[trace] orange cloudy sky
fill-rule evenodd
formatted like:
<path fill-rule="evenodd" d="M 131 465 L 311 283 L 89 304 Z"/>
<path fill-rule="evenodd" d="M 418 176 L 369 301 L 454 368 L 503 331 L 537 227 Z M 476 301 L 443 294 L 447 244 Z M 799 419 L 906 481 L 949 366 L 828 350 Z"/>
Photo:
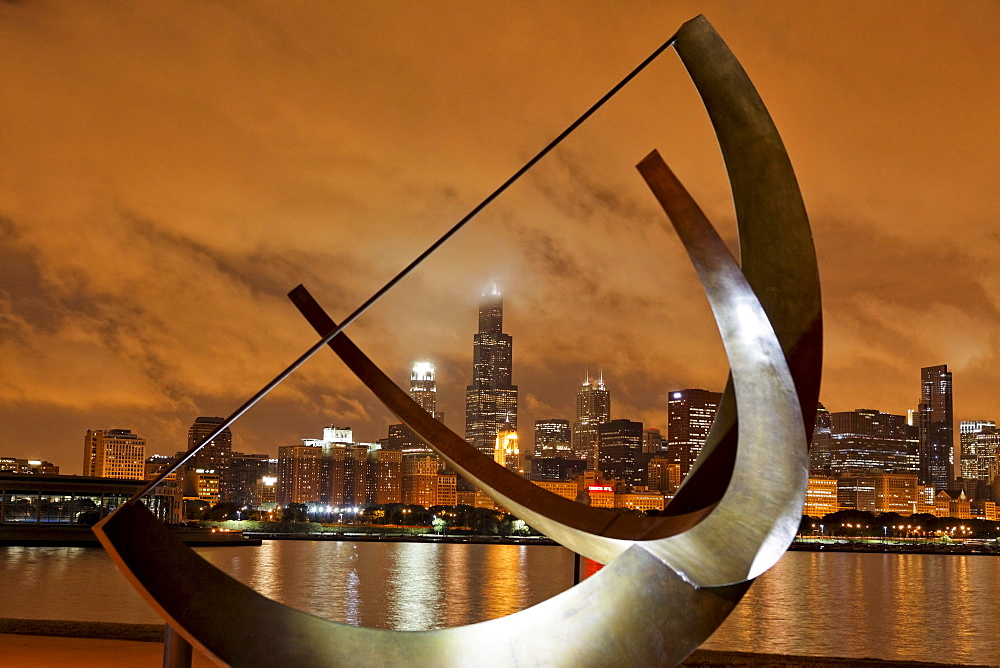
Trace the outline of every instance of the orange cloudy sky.
<path fill-rule="evenodd" d="M 315 336 L 284 295 L 302 281 L 337 320 L 350 312 L 686 21 L 703 12 L 736 52 L 772 112 L 796 169 L 814 229 L 824 293 L 827 347 L 821 400 L 833 411 L 869 407 L 902 414 L 918 402 L 920 366 L 947 363 L 954 372 L 956 419 L 1000 419 L 1000 206 L 1000 5 L 994 2 L 254 3 L 53 3 L 26 1 L 0 4 L 0 456 L 48 459 L 77 474 L 87 428 L 132 428 L 160 454 L 182 449 L 194 416 L 227 414 L 314 342 Z M 681 247 L 633 167 L 653 147 L 673 166 L 722 232 L 734 244 L 734 218 L 721 158 L 704 111 L 674 52 L 669 52 L 355 325 L 349 333 L 391 375 L 405 385 L 413 360 L 434 360 L 446 422 L 462 434 L 478 294 L 487 283 L 499 282 L 506 297 L 505 330 L 514 336 L 514 380 L 519 386 L 522 433 L 538 418 L 571 417 L 574 395 L 586 372 L 602 370 L 613 400 L 613 415 L 664 427 L 667 390 L 686 387 L 722 388 L 727 367 L 703 293 Z M 324 350 L 234 427 L 237 450 L 272 453 L 333 423 L 352 426 L 359 441 L 382 438 L 392 417 Z"/>

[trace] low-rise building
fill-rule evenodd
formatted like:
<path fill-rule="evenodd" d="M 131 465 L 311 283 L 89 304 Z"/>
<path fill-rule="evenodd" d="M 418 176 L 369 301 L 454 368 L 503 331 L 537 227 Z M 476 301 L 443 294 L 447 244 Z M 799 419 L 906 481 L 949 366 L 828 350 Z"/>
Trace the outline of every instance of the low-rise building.
<path fill-rule="evenodd" d="M 109 478 L 86 476 L 48 476 L 33 474 L 0 474 L 0 523 L 37 524 L 48 526 L 93 525 L 138 492 L 146 483 L 142 480 Z M 153 490 L 143 501 L 160 520 L 169 523 L 180 523 L 181 504 L 177 488 L 168 482 Z"/>
<path fill-rule="evenodd" d="M 935 515 L 939 517 L 947 517 L 959 519 L 972 519 L 970 501 L 963 490 L 949 490 L 945 489 L 939 491 L 935 498 Z"/>
<path fill-rule="evenodd" d="M 655 510 L 660 511 L 664 509 L 665 505 L 664 494 L 657 492 L 643 492 L 633 491 L 633 492 L 614 495 L 614 507 L 617 509 L 639 510 L 640 511 Z"/>
<path fill-rule="evenodd" d="M 829 514 L 839 511 L 838 496 L 838 483 L 836 478 L 828 477 L 810 477 L 808 480 L 803 515 L 813 517 L 822 517 Z"/>
<path fill-rule="evenodd" d="M 532 483 L 553 493 L 576 502 L 579 492 L 576 482 L 543 481 L 535 481 Z"/>

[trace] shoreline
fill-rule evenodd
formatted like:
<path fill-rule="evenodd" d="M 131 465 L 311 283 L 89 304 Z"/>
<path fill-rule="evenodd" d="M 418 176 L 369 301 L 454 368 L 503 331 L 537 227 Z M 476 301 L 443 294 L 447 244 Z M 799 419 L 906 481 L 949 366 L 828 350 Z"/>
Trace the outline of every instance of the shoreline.
<path fill-rule="evenodd" d="M 203 528 L 175 527 L 175 534 L 190 547 L 259 546 L 266 540 L 338 541 L 355 542 L 410 542 L 456 544 L 517 545 L 534 545 L 559 546 L 557 542 L 545 536 L 496 536 L 465 534 L 406 533 L 397 530 L 376 531 L 368 527 L 358 527 L 351 531 L 309 531 L 297 532 L 218 530 Z M 788 551 L 902 554 L 968 555 L 1000 556 L 1000 544 L 954 542 L 950 543 L 912 542 L 885 542 L 879 539 L 830 539 L 821 540 L 811 539 L 803 540 L 797 539 L 788 546 Z M 0 526 L 0 546 L 43 547 L 101 547 L 89 527 L 64 527 Z"/>
<path fill-rule="evenodd" d="M 164 624 L 141 624 L 0 618 L 0 635 L 8 639 L 3 643 L 5 660 L 15 661 L 14 665 L 115 665 L 108 661 L 102 661 L 102 657 L 127 662 L 123 665 L 155 665 L 162 652 L 158 646 L 163 644 Z M 685 666 L 850 666 L 858 668 L 904 666 L 935 668 L 947 666 L 965 666 L 969 668 L 986 668 L 986 664 L 953 664 L 868 658 L 807 656 L 698 649 L 681 664 Z M 194 665 L 212 665 L 208 658 L 195 651 Z"/>

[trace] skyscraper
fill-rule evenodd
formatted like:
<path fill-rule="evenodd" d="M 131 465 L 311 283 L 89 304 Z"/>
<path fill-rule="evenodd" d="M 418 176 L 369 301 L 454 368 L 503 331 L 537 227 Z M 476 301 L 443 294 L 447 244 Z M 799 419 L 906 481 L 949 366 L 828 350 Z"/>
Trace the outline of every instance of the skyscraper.
<path fill-rule="evenodd" d="M 259 504 L 258 488 L 264 477 L 277 477 L 278 460 L 266 454 L 254 454 L 232 453 L 228 479 L 229 501 L 242 506 L 250 506 Z"/>
<path fill-rule="evenodd" d="M 919 406 L 919 417 L 920 476 L 922 484 L 933 485 L 936 490 L 947 489 L 955 476 L 954 465 L 954 437 L 952 390 L 952 374 L 948 371 L 947 364 L 921 368 L 921 398 Z"/>
<path fill-rule="evenodd" d="M 323 447 L 307 445 L 279 446 L 278 453 L 277 504 L 320 502 L 321 496 L 323 457 Z"/>
<path fill-rule="evenodd" d="M 433 417 L 441 419 L 436 408 L 436 391 L 435 368 L 431 362 L 424 361 L 415 363 L 411 372 L 410 381 L 410 397 Z"/>
<path fill-rule="evenodd" d="M 599 462 L 598 468 L 603 478 L 620 480 L 629 485 L 640 485 L 644 483 L 645 472 L 639 473 L 636 464 L 636 455 L 642 451 L 643 435 L 643 423 L 624 419 L 619 419 L 604 422 L 598 425 L 598 440 Z"/>
<path fill-rule="evenodd" d="M 199 469 L 205 472 L 211 472 L 219 476 L 220 485 L 219 494 L 221 500 L 229 501 L 231 497 L 229 471 L 232 453 L 232 431 L 227 427 L 222 433 L 202 448 L 186 465 L 187 470 L 195 470 Z M 217 429 L 225 420 L 220 417 L 198 417 L 189 429 L 188 440 L 188 450 L 195 446 Z"/>
<path fill-rule="evenodd" d="M 119 478 L 143 480 L 145 468 L 145 440 L 127 429 L 110 429 L 108 430 L 87 430 L 85 437 L 83 467 L 83 475 L 110 478 Z"/>
<path fill-rule="evenodd" d="M 682 478 L 687 475 L 702 449 L 715 418 L 722 394 L 701 389 L 685 389 L 670 392 L 668 402 L 667 456 L 670 461 L 679 464 Z"/>
<path fill-rule="evenodd" d="M 858 409 L 848 412 L 829 413 L 829 446 L 828 471 L 838 477 L 850 471 L 877 471 L 894 474 L 916 474 L 919 467 L 914 429 L 907 424 L 907 417 L 869 409 Z"/>
<path fill-rule="evenodd" d="M 564 419 L 554 419 L 536 420 L 534 432 L 534 457 L 559 457 L 568 456 L 570 449 L 571 435 L 569 421 Z"/>
<path fill-rule="evenodd" d="M 479 332 L 474 336 L 472 385 L 467 386 L 466 407 L 466 440 L 479 451 L 493 458 L 497 435 L 507 422 L 516 431 L 517 427 L 517 386 L 511 384 L 512 370 L 512 337 L 502 332 L 503 304 L 502 296 L 497 287 L 484 293 L 479 310 Z"/>
<path fill-rule="evenodd" d="M 817 476 L 826 476 L 831 474 L 831 414 L 822 403 L 818 403 L 816 419 L 810 450 L 810 475 Z"/>
<path fill-rule="evenodd" d="M 435 370 L 433 364 L 429 362 L 416 362 L 411 372 L 409 396 L 434 418 L 443 421 L 443 413 L 437 412 Z M 430 454 L 434 452 L 411 430 L 404 423 L 390 425 L 387 449 Z"/>
<path fill-rule="evenodd" d="M 598 469 L 597 432 L 598 425 L 610 420 L 611 406 L 610 393 L 605 387 L 602 373 L 596 383 L 590 381 L 589 374 L 577 394 L 576 401 L 576 419 L 573 425 L 571 447 L 574 456 L 588 461 L 588 469 Z"/>

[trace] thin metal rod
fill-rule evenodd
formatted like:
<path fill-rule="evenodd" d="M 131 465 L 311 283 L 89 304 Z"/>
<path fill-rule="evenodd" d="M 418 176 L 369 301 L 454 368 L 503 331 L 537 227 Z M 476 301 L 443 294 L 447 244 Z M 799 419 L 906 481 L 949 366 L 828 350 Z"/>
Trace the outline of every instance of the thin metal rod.
<path fill-rule="evenodd" d="M 564 130 L 415 259 L 346 318 L 336 328 L 315 344 L 223 421 L 216 429 L 188 451 L 132 497 L 130 503 L 143 497 L 186 462 L 204 446 L 218 436 L 261 399 L 277 386 L 367 310 L 426 259 L 438 249 L 567 137 L 668 48 L 672 45 L 676 38 L 676 33 L 654 51 Z"/>

